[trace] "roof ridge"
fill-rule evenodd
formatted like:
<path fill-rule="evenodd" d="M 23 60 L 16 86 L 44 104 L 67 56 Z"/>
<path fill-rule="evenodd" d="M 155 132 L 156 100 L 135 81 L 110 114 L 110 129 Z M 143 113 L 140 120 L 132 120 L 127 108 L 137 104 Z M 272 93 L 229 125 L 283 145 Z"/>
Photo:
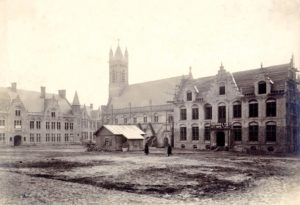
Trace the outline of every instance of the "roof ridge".
<path fill-rule="evenodd" d="M 159 82 L 160 81 L 173 79 L 178 78 L 182 78 L 182 76 L 188 76 L 186 75 L 182 75 L 178 76 L 175 76 L 167 78 L 160 79 L 156 80 L 152 80 L 144 82 L 136 83 L 127 85 L 129 86 L 143 84 L 153 82 Z"/>

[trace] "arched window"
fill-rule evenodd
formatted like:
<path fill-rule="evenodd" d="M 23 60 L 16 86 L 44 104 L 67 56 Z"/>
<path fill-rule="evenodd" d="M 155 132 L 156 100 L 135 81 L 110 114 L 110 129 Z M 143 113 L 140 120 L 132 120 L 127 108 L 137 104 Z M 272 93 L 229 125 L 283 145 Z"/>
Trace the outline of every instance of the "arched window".
<path fill-rule="evenodd" d="M 187 101 L 192 101 L 192 92 L 191 91 L 187 91 L 186 96 Z"/>
<path fill-rule="evenodd" d="M 272 98 L 271 99 L 267 99 L 266 104 L 266 116 L 268 117 L 272 117 L 276 116 L 276 100 Z"/>
<path fill-rule="evenodd" d="M 261 81 L 259 82 L 258 83 L 258 94 L 265 94 L 266 92 L 266 82 L 265 81 Z"/>
<path fill-rule="evenodd" d="M 249 117 L 258 117 L 258 102 L 256 100 L 253 100 L 249 101 Z"/>
<path fill-rule="evenodd" d="M 249 129 L 248 127 L 249 131 L 249 141 L 258 141 L 258 132 L 259 128 L 258 123 L 254 122 L 250 122 L 252 123 L 249 123 Z"/>
<path fill-rule="evenodd" d="M 205 104 L 204 108 L 205 116 L 206 121 L 207 120 L 212 119 L 212 106 L 209 104 Z"/>
<path fill-rule="evenodd" d="M 235 141 L 241 141 L 242 139 L 242 128 L 240 123 L 234 123 L 233 126 L 232 132 L 234 140 Z"/>
<path fill-rule="evenodd" d="M 276 122 L 267 122 L 266 125 L 266 141 L 269 142 L 276 142 Z"/>
<path fill-rule="evenodd" d="M 233 104 L 233 118 L 241 118 L 241 102 L 239 101 L 235 101 Z"/>
<path fill-rule="evenodd" d="M 192 127 L 192 140 L 199 140 L 199 126 L 197 124 L 193 124 Z"/>
<path fill-rule="evenodd" d="M 192 108 L 192 120 L 198 120 L 199 118 L 199 109 L 197 105 L 193 105 Z"/>
<path fill-rule="evenodd" d="M 183 105 L 180 109 L 180 120 L 186 120 L 187 118 L 187 114 L 186 109 Z"/>

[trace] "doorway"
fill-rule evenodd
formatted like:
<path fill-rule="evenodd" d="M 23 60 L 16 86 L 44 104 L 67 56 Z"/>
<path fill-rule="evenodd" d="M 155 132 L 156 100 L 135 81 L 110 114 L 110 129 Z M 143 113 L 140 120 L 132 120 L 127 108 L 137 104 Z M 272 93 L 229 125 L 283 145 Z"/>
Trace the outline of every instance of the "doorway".
<path fill-rule="evenodd" d="M 224 147 L 225 145 L 225 136 L 224 132 L 217 132 L 216 139 L 216 143 L 218 147 Z"/>
<path fill-rule="evenodd" d="M 169 140 L 166 136 L 164 139 L 164 147 L 168 147 L 169 143 Z"/>
<path fill-rule="evenodd" d="M 15 137 L 14 135 L 14 146 L 17 146 L 21 145 L 21 139 L 22 139 L 20 135 L 16 135 Z"/>

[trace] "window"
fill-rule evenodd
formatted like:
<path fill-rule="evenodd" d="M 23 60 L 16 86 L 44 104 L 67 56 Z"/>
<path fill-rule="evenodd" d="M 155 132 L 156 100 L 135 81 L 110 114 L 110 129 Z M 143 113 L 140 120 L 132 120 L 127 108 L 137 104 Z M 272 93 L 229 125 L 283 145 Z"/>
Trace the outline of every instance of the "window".
<path fill-rule="evenodd" d="M 225 86 L 220 86 L 219 89 L 219 95 L 225 95 Z"/>
<path fill-rule="evenodd" d="M 192 129 L 192 140 L 199 140 L 199 127 L 197 126 L 193 126 Z"/>
<path fill-rule="evenodd" d="M 46 129 L 50 129 L 50 122 L 46 122 Z"/>
<path fill-rule="evenodd" d="M 233 105 L 233 118 L 241 118 L 241 103 L 237 101 L 238 102 L 234 102 Z"/>
<path fill-rule="evenodd" d="M 118 124 L 118 120 L 119 119 L 115 118 L 115 124 Z"/>
<path fill-rule="evenodd" d="M 70 130 L 73 130 L 74 126 L 74 125 L 71 121 L 70 126 Z"/>
<path fill-rule="evenodd" d="M 276 100 L 274 99 L 268 99 L 266 102 L 266 116 L 268 117 L 272 117 L 276 116 Z"/>
<path fill-rule="evenodd" d="M 36 142 L 41 142 L 41 135 L 42 134 L 38 133 L 36 135 Z"/>
<path fill-rule="evenodd" d="M 112 144 L 110 138 L 106 137 L 105 140 L 104 145 L 106 146 L 110 146 Z"/>
<path fill-rule="evenodd" d="M 180 120 L 186 120 L 187 117 L 186 110 L 185 108 L 181 108 L 180 111 Z"/>
<path fill-rule="evenodd" d="M 55 122 L 51 122 L 51 129 L 55 129 L 55 125 L 56 123 Z"/>
<path fill-rule="evenodd" d="M 187 101 L 192 101 L 192 92 L 190 91 L 188 91 L 186 95 L 187 99 Z"/>
<path fill-rule="evenodd" d="M 51 112 L 51 117 L 54 118 L 56 114 L 55 112 Z"/>
<path fill-rule="evenodd" d="M 41 121 L 36 121 L 36 129 L 41 129 Z"/>
<path fill-rule="evenodd" d="M 204 108 L 205 114 L 205 118 L 206 120 L 211 119 L 212 119 L 212 106 L 208 104 L 206 105 L 205 106 L 205 110 Z"/>
<path fill-rule="evenodd" d="M 30 129 L 34 129 L 34 121 L 30 121 Z"/>
<path fill-rule="evenodd" d="M 50 140 L 50 134 L 47 133 L 46 136 L 46 142 L 49 142 Z"/>
<path fill-rule="evenodd" d="M 122 82 L 125 82 L 125 73 L 126 72 L 122 71 Z"/>
<path fill-rule="evenodd" d="M 69 123 L 67 122 L 65 122 L 65 130 L 68 130 L 69 128 Z"/>
<path fill-rule="evenodd" d="M 159 120 L 158 116 L 156 114 L 154 117 L 154 122 L 156 122 L 156 124 Z"/>
<path fill-rule="evenodd" d="M 258 94 L 265 94 L 266 92 L 266 82 L 264 81 L 260 81 L 258 84 Z"/>
<path fill-rule="evenodd" d="M 269 142 L 276 142 L 276 123 L 274 122 L 268 122 L 266 125 L 266 141 Z"/>
<path fill-rule="evenodd" d="M 168 123 L 172 123 L 173 121 L 173 117 L 174 116 L 170 115 L 168 117 Z"/>
<path fill-rule="evenodd" d="M 182 141 L 186 140 L 187 136 L 187 131 L 186 127 L 180 127 L 180 140 Z"/>
<path fill-rule="evenodd" d="M 221 123 L 225 123 L 226 121 L 226 106 L 219 106 L 218 109 L 218 122 Z"/>
<path fill-rule="evenodd" d="M 51 141 L 54 142 L 56 141 L 55 134 L 51 134 Z"/>
<path fill-rule="evenodd" d="M 232 129 L 234 141 L 241 141 L 242 139 L 242 132 L 241 125 L 237 124 L 233 125 L 233 131 Z"/>
<path fill-rule="evenodd" d="M 23 128 L 22 127 L 22 121 L 20 120 L 14 120 L 14 128 L 19 129 Z"/>
<path fill-rule="evenodd" d="M 205 125 L 204 132 L 204 140 L 206 141 L 210 141 L 211 131 L 209 125 Z"/>
<path fill-rule="evenodd" d="M 197 108 L 192 108 L 192 119 L 195 120 L 199 119 L 199 109 Z"/>
<path fill-rule="evenodd" d="M 133 119 L 133 123 L 137 123 L 137 118 L 135 116 Z"/>
<path fill-rule="evenodd" d="M 143 120 L 145 124 L 146 122 L 147 124 L 147 116 L 144 116 Z"/>
<path fill-rule="evenodd" d="M 0 127 L 5 127 L 5 120 L 0 120 Z"/>
<path fill-rule="evenodd" d="M 127 118 L 125 116 L 124 120 L 124 124 L 125 124 L 129 123 L 127 122 Z"/>
<path fill-rule="evenodd" d="M 61 128 L 61 122 L 57 122 L 57 130 L 60 130 Z"/>
<path fill-rule="evenodd" d="M 57 142 L 60 142 L 61 140 L 61 134 L 57 134 Z"/>
<path fill-rule="evenodd" d="M 34 134 L 30 133 L 30 142 L 34 142 Z"/>
<path fill-rule="evenodd" d="M 258 104 L 256 100 L 253 100 L 249 101 L 249 117 L 258 117 Z"/>
<path fill-rule="evenodd" d="M 250 123 L 249 126 L 249 141 L 258 141 L 258 124 L 256 123 Z"/>
<path fill-rule="evenodd" d="M 15 110 L 15 116 L 21 116 L 21 110 Z"/>

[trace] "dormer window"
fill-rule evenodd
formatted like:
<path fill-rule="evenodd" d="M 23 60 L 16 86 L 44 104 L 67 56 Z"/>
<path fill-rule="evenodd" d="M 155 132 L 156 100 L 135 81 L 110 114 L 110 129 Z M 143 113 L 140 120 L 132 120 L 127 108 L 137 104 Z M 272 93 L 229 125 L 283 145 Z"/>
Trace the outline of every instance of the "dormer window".
<path fill-rule="evenodd" d="M 192 101 L 192 92 L 190 91 L 188 91 L 186 97 L 187 95 L 187 101 Z"/>
<path fill-rule="evenodd" d="M 225 95 L 225 86 L 220 86 L 219 89 L 219 95 Z"/>
<path fill-rule="evenodd" d="M 21 116 L 21 110 L 15 110 L 15 116 Z"/>
<path fill-rule="evenodd" d="M 266 94 L 266 82 L 264 81 L 260 81 L 258 84 L 258 94 Z"/>
<path fill-rule="evenodd" d="M 55 112 L 51 112 L 51 117 L 54 118 L 55 118 Z"/>

